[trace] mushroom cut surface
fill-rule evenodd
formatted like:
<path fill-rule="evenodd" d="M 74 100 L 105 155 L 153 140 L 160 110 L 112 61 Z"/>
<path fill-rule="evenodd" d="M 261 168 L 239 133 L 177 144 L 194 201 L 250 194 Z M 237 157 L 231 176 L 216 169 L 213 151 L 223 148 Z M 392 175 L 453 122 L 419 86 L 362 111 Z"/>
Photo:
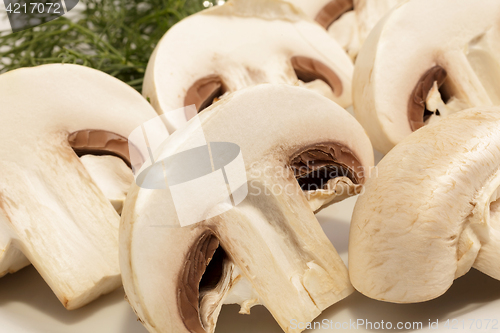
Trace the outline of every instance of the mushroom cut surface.
<path fill-rule="evenodd" d="M 500 107 L 478 107 L 457 113 L 424 127 L 408 136 L 385 156 L 378 165 L 378 177 L 372 177 L 366 182 L 365 193 L 358 198 L 352 218 L 349 243 L 349 266 L 351 281 L 356 289 L 367 296 L 380 300 L 398 303 L 422 302 L 438 297 L 447 291 L 455 279 L 465 274 L 473 267 L 500 281 L 500 216 L 498 206 L 500 194 Z"/>
<path fill-rule="evenodd" d="M 500 2 L 493 0 L 482 1 L 480 5 L 475 0 L 445 0 L 441 1 L 425 0 L 410 0 L 398 6 L 380 21 L 369 36 L 357 58 L 353 82 L 353 94 L 354 112 L 357 118 L 365 128 L 375 148 L 381 152 L 386 153 L 409 134 L 425 125 L 462 110 L 479 106 L 492 106 L 500 104 Z"/>
<path fill-rule="evenodd" d="M 199 112 L 227 94 L 247 87 L 262 83 L 282 83 L 303 86 L 321 93 L 344 107 L 351 105 L 351 84 L 353 68 L 352 62 L 336 41 L 331 39 L 327 32 L 289 3 L 279 0 L 232 0 L 221 6 L 211 8 L 186 18 L 175 25 L 161 39 L 149 61 L 144 82 L 143 95 L 148 98 L 159 114 L 166 114 L 168 129 L 172 132 L 186 123 L 194 114 L 170 116 L 169 111 L 193 104 Z"/>
<path fill-rule="evenodd" d="M 125 204 L 120 232 L 120 256 L 123 279 L 128 299 L 139 318 L 149 331 L 165 333 L 214 332 L 222 304 L 240 304 L 242 314 L 248 314 L 252 306 L 262 304 L 268 309 L 285 332 L 301 332 L 290 327 L 290 320 L 310 321 L 331 305 L 352 293 L 347 269 L 315 218 L 314 211 L 356 193 L 365 180 L 364 172 L 373 164 L 373 152 L 368 138 L 353 116 L 326 97 L 299 87 L 263 84 L 233 93 L 196 116 L 186 127 L 178 130 L 160 145 L 154 154 L 165 168 L 167 188 L 150 189 L 133 186 Z M 183 156 L 193 164 L 200 165 L 204 155 L 198 132 L 202 129 L 213 164 L 213 174 L 200 173 L 193 179 L 184 179 L 184 184 L 168 176 L 173 175 L 171 162 Z M 231 181 L 236 170 L 228 163 L 223 169 L 218 161 L 233 159 L 234 154 L 218 148 L 222 143 L 241 153 L 244 181 L 239 188 L 233 188 Z M 229 185 L 222 180 L 223 188 L 231 187 L 232 200 L 214 201 L 213 186 L 201 181 L 225 168 L 225 178 Z M 199 222 L 181 227 L 181 209 L 196 210 L 204 206 Z M 187 200 L 178 201 L 178 185 L 191 190 Z M 235 205 L 231 203 L 243 190 L 245 194 Z M 199 152 L 199 161 L 190 154 L 189 149 Z"/>
<path fill-rule="evenodd" d="M 75 309 L 116 288 L 121 284 L 118 256 L 118 244 L 119 210 L 133 178 L 130 164 L 127 137 L 133 129 L 157 115 L 154 110 L 141 95 L 122 82 L 104 73 L 82 66 L 56 64 L 11 71 L 0 76 L 1 123 L 0 138 L 0 244 L 3 250 L 0 259 L 0 275 L 17 270 L 31 262 L 66 308 Z"/>

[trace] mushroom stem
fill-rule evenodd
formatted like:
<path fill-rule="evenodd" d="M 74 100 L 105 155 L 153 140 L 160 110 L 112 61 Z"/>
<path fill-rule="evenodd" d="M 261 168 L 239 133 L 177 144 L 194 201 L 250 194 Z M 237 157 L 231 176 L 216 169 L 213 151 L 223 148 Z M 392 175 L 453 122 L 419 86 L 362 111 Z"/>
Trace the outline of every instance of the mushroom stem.
<path fill-rule="evenodd" d="M 9 273 L 14 273 L 27 266 L 31 263 L 29 261 L 26 257 L 21 251 L 14 246 L 8 236 L 10 232 L 2 226 L 8 225 L 5 223 L 8 221 L 2 212 L 0 210 L 0 277 L 2 277 Z"/>
<path fill-rule="evenodd" d="M 200 291 L 200 317 L 204 330 L 208 333 L 214 333 L 216 325 L 223 304 L 237 304 L 241 306 L 239 314 L 250 314 L 250 308 L 256 305 L 262 304 L 258 295 L 248 280 L 242 276 L 241 270 L 229 259 L 225 259 L 223 265 L 222 278 L 214 289 Z"/>
<path fill-rule="evenodd" d="M 3 172 L 9 174 L 12 181 L 17 186 L 1 189 L 0 207 L 5 214 L 11 234 L 15 235 L 20 249 L 33 264 L 66 308 L 75 309 L 102 295 L 118 287 L 121 282 L 116 258 L 118 257 L 118 215 L 95 184 L 91 180 L 79 159 L 69 147 L 58 151 L 41 140 L 36 156 L 31 157 L 32 168 L 21 172 L 15 166 L 9 166 L 6 162 L 2 166 Z M 60 170 L 65 170 L 64 178 L 60 177 Z M 39 197 L 47 199 L 41 205 Z"/>
<path fill-rule="evenodd" d="M 118 214 L 121 214 L 124 200 L 125 201 L 128 190 L 134 179 L 132 171 L 121 158 L 107 155 L 103 156 L 89 155 L 85 155 L 79 158 L 85 168 L 94 182 L 99 188 L 114 207 Z"/>
<path fill-rule="evenodd" d="M 493 105 L 491 100 L 474 70 L 465 53 L 461 50 L 452 50 L 444 54 L 439 61 L 441 66 L 447 69 L 448 76 L 446 84 L 450 90 L 450 96 L 454 96 L 464 102 L 468 107 L 481 106 L 489 106 Z"/>
<path fill-rule="evenodd" d="M 293 210 L 289 212 L 276 208 L 281 207 L 297 207 L 304 204 L 304 199 L 298 184 L 293 187 L 287 186 L 287 182 L 264 176 L 250 180 L 250 191 L 246 200 L 233 209 L 224 214 L 225 224 L 216 223 L 221 242 L 224 246 L 227 253 L 241 270 L 243 275 L 251 284 L 261 298 L 263 302 L 285 332 L 296 332 L 289 327 L 291 318 L 304 322 L 311 321 L 327 307 L 349 295 L 353 291 L 348 282 L 348 272 L 342 260 L 324 234 L 312 211 L 308 210 Z M 271 191 L 276 193 L 272 196 L 265 194 Z M 282 191 L 288 191 L 280 195 L 275 195 Z"/>
<path fill-rule="evenodd" d="M 473 39 L 468 45 L 467 58 L 490 98 L 495 105 L 500 105 L 500 85 L 498 81 L 500 76 L 500 57 L 494 45 L 496 44 L 497 32 L 493 29 L 489 29 L 488 31 Z"/>

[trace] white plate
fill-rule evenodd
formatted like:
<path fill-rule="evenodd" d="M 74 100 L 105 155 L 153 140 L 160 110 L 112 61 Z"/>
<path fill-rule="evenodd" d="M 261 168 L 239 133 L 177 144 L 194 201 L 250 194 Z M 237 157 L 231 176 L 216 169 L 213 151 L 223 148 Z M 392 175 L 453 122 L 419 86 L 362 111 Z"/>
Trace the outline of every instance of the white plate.
<path fill-rule="evenodd" d="M 457 280 L 449 291 L 439 298 L 425 303 L 403 305 L 386 303 L 372 300 L 356 292 L 347 298 L 326 310 L 316 321 L 320 322 L 325 319 L 333 321 L 332 329 L 316 329 L 309 332 L 364 332 L 385 331 L 363 327 L 347 329 L 335 329 L 335 323 L 346 326 L 349 321 L 365 320 L 372 322 L 390 322 L 395 326 L 399 322 L 422 322 L 424 329 L 392 330 L 410 332 L 500 332 L 500 322 L 496 329 L 484 329 L 487 318 L 500 321 L 500 282 L 472 269 L 468 274 Z M 116 291 L 79 310 L 71 311 L 65 310 L 33 267 L 28 267 L 19 272 L 0 279 L 0 332 L 35 333 L 146 333 L 125 300 L 123 290 Z M 260 306 L 253 308 L 251 316 L 239 315 L 237 306 L 224 306 L 217 327 L 216 333 L 279 333 L 283 332 L 266 309 Z M 347 261 L 349 222 L 356 198 L 351 198 L 329 207 L 317 215 L 326 233 L 343 259 Z M 427 328 L 430 319 L 432 323 L 439 319 L 439 330 L 431 330 Z M 471 322 L 474 326 L 482 323 L 483 329 L 469 329 Z M 450 318 L 450 329 L 444 328 L 445 322 Z M 455 327 L 460 329 L 451 329 L 453 319 L 457 319 Z M 465 329 L 461 326 L 464 319 Z"/>

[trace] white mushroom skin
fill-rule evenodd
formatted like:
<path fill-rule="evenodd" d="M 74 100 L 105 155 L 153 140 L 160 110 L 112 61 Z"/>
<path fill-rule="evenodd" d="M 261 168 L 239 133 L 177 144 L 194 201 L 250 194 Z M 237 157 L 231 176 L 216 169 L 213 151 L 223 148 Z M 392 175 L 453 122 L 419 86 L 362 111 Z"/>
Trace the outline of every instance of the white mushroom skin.
<path fill-rule="evenodd" d="M 195 103 L 199 111 L 223 94 L 261 83 L 284 83 L 294 85 L 302 84 L 299 80 L 307 82 L 305 86 L 325 95 L 344 107 L 352 105 L 351 86 L 353 67 L 352 62 L 344 51 L 323 29 L 293 6 L 286 2 L 278 0 L 231 0 L 220 6 L 211 8 L 186 18 L 171 28 L 160 41 L 149 61 L 144 80 L 143 95 L 150 99 L 151 103 L 158 113 L 162 114 Z M 315 60 L 316 64 L 308 63 L 305 72 L 297 69 L 297 63 L 293 61 L 294 56 Z M 172 132 L 186 123 L 186 117 L 169 119 L 168 130 Z"/>
<path fill-rule="evenodd" d="M 312 203 L 308 202 L 296 179 L 291 163 L 296 152 L 334 142 L 345 148 L 334 153 L 339 162 L 342 156 L 359 159 L 361 170 L 374 164 L 370 142 L 361 127 L 350 114 L 328 99 L 305 89 L 286 85 L 269 85 L 265 84 L 235 92 L 202 112 L 194 120 L 200 119 L 207 142 L 232 142 L 240 147 L 247 171 L 249 194 L 239 205 L 217 216 L 186 227 L 180 227 L 170 190 L 150 190 L 132 186 L 123 211 L 120 233 L 120 256 L 123 281 L 128 299 L 140 320 L 150 332 L 164 333 L 213 332 L 222 303 L 237 303 L 241 305 L 241 313 L 249 313 L 250 306 L 263 303 L 285 332 L 301 332 L 290 327 L 290 320 L 311 321 L 327 307 L 351 294 L 347 269 L 319 225 L 311 208 L 319 205 L 315 194 Z M 197 139 L 188 135 L 196 130 L 197 123 L 192 121 L 169 137 L 156 153 L 160 155 L 165 151 L 181 151 Z M 227 256 L 219 268 L 220 277 L 216 285 L 197 293 L 201 277 L 219 245 Z M 349 184 L 348 177 L 340 177 L 344 180 L 327 190 Z M 221 204 L 208 211 L 224 211 L 226 206 Z M 328 195 L 320 201 L 329 205 Z"/>
<path fill-rule="evenodd" d="M 474 267 L 496 279 L 500 279 L 500 216 L 498 208 L 500 181 L 500 107 L 485 107 L 462 111 L 422 128 L 406 138 L 387 154 L 378 165 L 378 177 L 371 178 L 367 181 L 364 194 L 359 197 L 354 210 L 351 224 L 349 246 L 349 266 L 351 281 L 356 289 L 366 296 L 380 300 L 398 303 L 423 302 L 440 296 L 451 286 L 454 280 Z"/>
<path fill-rule="evenodd" d="M 396 7 L 376 25 L 365 42 L 356 61 L 353 82 L 353 104 L 356 117 L 366 130 L 375 148 L 385 154 L 410 133 L 428 123 L 452 113 L 472 107 L 499 105 L 500 99 L 500 2 L 493 0 L 482 1 L 480 7 L 475 0 L 410 0 Z M 441 73 L 433 72 L 437 77 L 427 76 L 433 69 L 442 69 Z M 432 85 L 439 80 L 438 88 Z"/>
<path fill-rule="evenodd" d="M 113 151 L 113 145 L 119 144 L 128 152 L 127 137 L 131 131 L 157 114 L 145 99 L 126 84 L 104 73 L 86 67 L 67 64 L 55 64 L 15 70 L 0 75 L 1 124 L 0 139 L 0 245 L 4 247 L 0 262 L 0 274 L 16 271 L 31 262 L 66 308 L 75 309 L 120 286 L 121 280 L 118 259 L 118 239 L 119 215 L 92 178 L 77 154 L 77 150 L 83 151 L 87 148 L 85 140 L 69 141 L 83 133 L 83 139 L 90 138 L 88 143 L 93 150 Z M 100 142 L 92 133 L 104 136 L 111 133 L 122 141 L 108 140 L 109 147 L 91 146 Z"/>

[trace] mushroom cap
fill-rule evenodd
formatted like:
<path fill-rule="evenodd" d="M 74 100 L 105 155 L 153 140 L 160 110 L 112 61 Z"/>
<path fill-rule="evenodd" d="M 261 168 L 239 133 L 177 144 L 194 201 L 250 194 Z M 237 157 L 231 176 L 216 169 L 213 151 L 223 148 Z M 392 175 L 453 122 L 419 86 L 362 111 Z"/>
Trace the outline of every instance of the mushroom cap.
<path fill-rule="evenodd" d="M 212 332 L 212 328 L 201 326 L 200 312 L 195 292 L 198 286 L 190 285 L 192 306 L 185 309 L 183 280 L 194 275 L 192 268 L 204 271 L 218 244 L 223 249 L 234 266 L 241 271 L 241 278 L 249 282 L 261 300 L 286 332 L 298 332 L 288 328 L 291 318 L 311 320 L 327 307 L 350 293 L 347 271 L 335 250 L 324 234 L 294 176 L 290 164 L 296 154 L 306 149 L 331 143 L 342 145 L 343 149 L 335 152 L 339 161 L 342 155 L 356 156 L 362 169 L 373 165 L 373 155 L 370 143 L 362 128 L 350 114 L 325 97 L 302 88 L 285 85 L 263 84 L 238 91 L 211 106 L 169 137 L 154 155 L 161 156 L 166 153 L 181 152 L 197 143 L 199 138 L 194 135 L 201 125 L 207 142 L 230 142 L 240 147 L 246 169 L 249 193 L 241 203 L 229 210 L 219 203 L 208 209 L 207 214 L 218 210 L 226 212 L 193 225 L 180 228 L 171 190 L 147 189 L 133 185 L 125 204 L 120 232 L 120 256 L 123 280 L 128 299 L 143 324 L 152 332 L 206 332 Z M 275 187 L 289 189 L 286 194 L 277 190 L 273 191 Z M 218 314 L 209 314 L 210 321 L 216 321 Z M 195 275 L 193 285 L 201 282 Z M 203 253 L 198 249 L 212 249 Z M 189 205 L 202 205 L 201 201 Z"/>
<path fill-rule="evenodd" d="M 493 209 L 500 185 L 500 111 L 499 107 L 481 107 L 460 112 L 424 127 L 405 138 L 383 158 L 377 167 L 377 177 L 372 177 L 366 182 L 365 193 L 358 198 L 352 217 L 349 244 L 349 268 L 351 281 L 356 289 L 367 296 L 380 300 L 398 303 L 422 302 L 441 296 L 452 284 L 454 279 L 466 273 L 472 266 L 500 280 L 500 217 Z"/>
<path fill-rule="evenodd" d="M 67 64 L 55 64 L 11 71 L 0 76 L 1 123 L 0 139 L 0 209 L 5 217 L 3 228 L 8 235 L 9 245 L 23 252 L 49 285 L 61 302 L 69 309 L 77 308 L 118 287 L 121 283 L 118 259 L 118 235 L 119 217 L 111 204 L 92 179 L 70 144 L 68 136 L 83 133 L 83 137 L 75 138 L 74 144 L 81 150 L 88 145 L 105 144 L 105 147 L 92 147 L 96 150 L 111 151 L 124 142 L 112 139 L 101 143 L 98 136 L 106 132 L 126 138 L 133 129 L 157 115 L 145 99 L 126 84 L 106 74 L 86 67 Z M 90 130 L 106 131 L 93 136 Z"/>
<path fill-rule="evenodd" d="M 339 45 L 320 27 L 290 4 L 277 0 L 258 0 L 250 2 L 243 0 L 232 0 L 223 5 L 208 9 L 184 19 L 171 28 L 160 41 L 149 61 L 145 76 L 143 95 L 149 99 L 159 115 L 192 104 L 197 104 L 198 111 L 224 92 L 233 92 L 252 85 L 263 83 L 283 83 L 298 85 L 298 78 L 307 81 L 322 79 L 333 89 L 333 100 L 343 106 L 351 105 L 351 83 L 353 68 L 352 62 Z M 185 117 L 169 119 L 168 129 L 172 132 L 186 122 Z M 306 64 L 300 58 L 315 60 Z M 202 83 L 208 93 L 199 88 Z M 294 61 L 293 57 L 299 57 L 299 61 Z M 208 83 L 214 84 L 209 88 Z"/>
<path fill-rule="evenodd" d="M 429 85 L 420 86 L 421 91 L 420 101 L 415 101 L 414 94 L 425 75 L 432 68 L 438 66 L 445 70 L 442 90 L 444 99 L 448 98 L 456 104 L 460 104 L 459 109 L 483 105 L 492 105 L 499 101 L 498 82 L 500 74 L 498 67 L 498 56 L 500 48 L 500 2 L 493 0 L 482 1 L 480 6 L 474 0 L 445 0 L 441 1 L 425 0 L 410 0 L 395 8 L 376 25 L 365 42 L 357 58 L 353 82 L 353 99 L 355 115 L 365 128 L 375 148 L 385 154 L 395 145 L 417 128 L 423 125 L 424 105 L 433 80 L 429 81 Z M 421 109 L 415 114 L 410 114 L 410 102 L 421 103 Z M 420 124 L 413 128 L 410 122 L 414 122 L 416 117 Z"/>

